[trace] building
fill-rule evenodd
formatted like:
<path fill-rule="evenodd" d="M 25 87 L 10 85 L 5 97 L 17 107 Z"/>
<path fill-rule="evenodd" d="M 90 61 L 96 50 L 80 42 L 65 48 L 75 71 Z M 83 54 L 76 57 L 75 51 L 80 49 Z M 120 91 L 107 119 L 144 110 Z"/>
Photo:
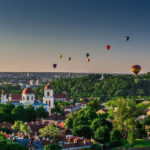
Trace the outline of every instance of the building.
<path fill-rule="evenodd" d="M 40 101 L 36 99 L 35 100 L 35 95 L 32 89 L 33 88 L 28 87 L 24 88 L 22 92 L 22 94 L 10 94 L 8 98 L 8 100 L 6 94 L 3 90 L 1 96 L 1 102 L 2 104 L 6 104 L 8 102 L 14 104 L 16 106 L 20 105 L 24 105 L 24 107 L 28 107 L 26 106 L 30 104 L 30 105 L 34 106 L 35 110 L 36 109 L 41 105 L 43 105 L 43 106 L 49 113 L 50 115 L 51 113 L 51 109 L 55 107 L 54 104 L 54 102 L 61 101 L 70 101 L 70 98 L 66 95 L 68 94 L 54 94 L 53 91 L 52 87 L 48 84 L 47 84 L 44 89 L 43 103 Z"/>

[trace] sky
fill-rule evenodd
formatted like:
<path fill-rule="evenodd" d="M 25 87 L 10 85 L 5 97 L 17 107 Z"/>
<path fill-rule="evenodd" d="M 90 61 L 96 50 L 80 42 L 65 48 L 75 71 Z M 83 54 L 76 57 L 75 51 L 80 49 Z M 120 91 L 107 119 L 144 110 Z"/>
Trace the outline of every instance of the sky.
<path fill-rule="evenodd" d="M 139 64 L 142 68 L 141 73 L 149 72 L 150 61 L 149 57 L 150 53 L 149 45 L 150 41 L 150 0 L 1 0 L 0 4 L 0 71 L 3 72 L 7 71 L 10 72 L 75 72 L 118 73 L 131 73 L 130 67 L 135 64 Z M 90 55 L 91 62 L 89 64 L 85 55 L 88 51 Z M 130 36 L 130 40 L 128 42 L 124 40 L 124 36 Z M 107 51 L 105 47 L 108 43 L 111 47 L 110 51 Z M 64 56 L 61 60 L 57 57 L 60 53 Z M 55 63 L 59 66 L 55 69 L 51 66 Z M 69 62 L 67 57 L 72 57 L 72 60 Z"/>

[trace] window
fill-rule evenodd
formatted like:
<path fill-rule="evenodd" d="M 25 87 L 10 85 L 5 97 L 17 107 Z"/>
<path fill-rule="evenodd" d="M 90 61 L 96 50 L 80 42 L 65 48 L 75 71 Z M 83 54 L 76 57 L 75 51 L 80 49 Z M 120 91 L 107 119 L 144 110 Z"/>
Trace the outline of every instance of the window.
<path fill-rule="evenodd" d="M 47 105 L 47 100 L 46 103 Z"/>
<path fill-rule="evenodd" d="M 49 107 L 50 105 L 50 100 L 49 102 Z"/>
<path fill-rule="evenodd" d="M 25 97 L 23 95 L 23 100 L 25 100 Z"/>
<path fill-rule="evenodd" d="M 27 96 L 27 100 L 29 100 L 29 96 Z"/>
<path fill-rule="evenodd" d="M 33 96 L 32 95 L 31 100 L 33 100 Z"/>
<path fill-rule="evenodd" d="M 49 92 L 47 92 L 47 96 L 49 96 Z"/>

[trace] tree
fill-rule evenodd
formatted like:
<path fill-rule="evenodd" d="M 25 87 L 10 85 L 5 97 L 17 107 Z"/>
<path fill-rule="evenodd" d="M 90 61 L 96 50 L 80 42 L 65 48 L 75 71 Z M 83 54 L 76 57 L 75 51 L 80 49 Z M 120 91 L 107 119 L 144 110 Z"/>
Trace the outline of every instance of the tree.
<path fill-rule="evenodd" d="M 28 125 L 24 123 L 21 121 L 15 121 L 14 125 L 11 127 L 12 129 L 18 132 L 18 131 L 26 133 L 29 133 L 29 129 Z"/>
<path fill-rule="evenodd" d="M 88 103 L 87 107 L 88 107 L 95 111 L 95 112 L 102 108 L 102 106 L 99 100 L 92 100 L 92 101 Z"/>
<path fill-rule="evenodd" d="M 69 129 L 73 128 L 73 119 L 71 117 L 67 117 L 69 118 L 66 118 L 65 122 L 65 126 L 68 130 Z"/>
<path fill-rule="evenodd" d="M 54 144 L 49 144 L 45 146 L 44 145 L 44 150 L 61 150 L 62 149 L 61 146 Z"/>
<path fill-rule="evenodd" d="M 27 117 L 27 121 L 29 122 L 37 120 L 36 119 L 36 112 L 33 106 L 32 105 L 28 105 L 26 109 Z"/>
<path fill-rule="evenodd" d="M 15 120 L 26 121 L 27 115 L 26 116 L 26 111 L 23 106 L 24 105 L 20 105 L 16 107 L 11 111 L 13 112 L 11 112 L 14 122 Z"/>
<path fill-rule="evenodd" d="M 129 132 L 128 135 L 127 139 L 130 146 L 133 147 L 135 142 L 135 137 L 133 132 Z"/>
<path fill-rule="evenodd" d="M 95 143 L 94 143 L 91 148 L 91 150 L 102 150 L 101 146 L 99 144 Z"/>
<path fill-rule="evenodd" d="M 36 109 L 37 117 L 41 118 L 44 117 L 42 118 L 48 117 L 48 112 L 44 109 L 43 105 L 41 105 Z"/>
<path fill-rule="evenodd" d="M 94 139 L 98 142 L 104 143 L 109 141 L 110 132 L 108 127 L 106 126 L 101 126 L 101 127 L 97 129 L 94 135 Z"/>
<path fill-rule="evenodd" d="M 92 136 L 92 130 L 89 125 L 80 125 L 78 126 L 73 128 L 72 132 L 73 134 L 74 135 L 82 137 L 82 136 L 88 138 L 89 140 Z"/>
<path fill-rule="evenodd" d="M 125 138 L 127 137 L 127 133 L 130 132 L 135 132 L 137 130 L 136 125 L 136 120 L 142 113 L 143 115 L 144 110 L 138 108 L 135 100 L 128 100 L 123 98 L 119 98 L 118 100 L 117 98 L 115 105 L 116 105 L 115 109 L 113 106 L 112 108 L 109 112 L 109 116 L 111 116 L 113 120 L 113 124 L 114 128 L 118 129 Z"/>
<path fill-rule="evenodd" d="M 56 138 L 60 136 L 61 134 L 61 132 L 59 128 L 54 125 L 49 125 L 47 126 L 46 126 L 43 128 L 39 130 L 41 138 L 42 137 L 48 137 L 54 139 L 52 138 Z"/>
<path fill-rule="evenodd" d="M 113 129 L 110 134 L 110 141 L 111 141 L 110 145 L 113 147 L 121 146 L 122 144 L 121 140 L 122 136 L 119 130 L 117 129 Z"/>

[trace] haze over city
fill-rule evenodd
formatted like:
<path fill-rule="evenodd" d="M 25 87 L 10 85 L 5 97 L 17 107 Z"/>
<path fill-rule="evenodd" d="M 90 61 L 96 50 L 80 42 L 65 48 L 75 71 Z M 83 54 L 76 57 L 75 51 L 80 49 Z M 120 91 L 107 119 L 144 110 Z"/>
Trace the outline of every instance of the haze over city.
<path fill-rule="evenodd" d="M 41 72 L 88 72 L 124 73 L 131 73 L 130 68 L 133 64 L 138 64 L 142 66 L 141 73 L 149 72 L 149 57 L 150 53 L 149 49 L 150 31 L 149 29 L 150 25 L 150 1 L 146 0 L 138 0 L 134 1 L 128 0 L 124 1 L 116 0 L 112 1 L 108 0 L 44 0 L 41 4 L 41 0 L 0 0 L 0 49 L 1 53 L 0 58 L 0 71 L 17 72 L 32 72 L 36 71 Z M 88 64 L 85 56 L 86 52 L 90 53 L 90 62 Z M 107 44 L 111 45 L 110 51 L 106 51 L 105 47 Z M 53 63 L 57 63 L 58 67 L 54 70 L 52 66 Z M 125 42 L 124 38 L 126 36 L 130 36 L 130 40 Z M 58 58 L 58 54 L 62 54 L 64 56 L 61 60 Z M 68 58 L 70 55 L 72 59 L 69 63 Z"/>

